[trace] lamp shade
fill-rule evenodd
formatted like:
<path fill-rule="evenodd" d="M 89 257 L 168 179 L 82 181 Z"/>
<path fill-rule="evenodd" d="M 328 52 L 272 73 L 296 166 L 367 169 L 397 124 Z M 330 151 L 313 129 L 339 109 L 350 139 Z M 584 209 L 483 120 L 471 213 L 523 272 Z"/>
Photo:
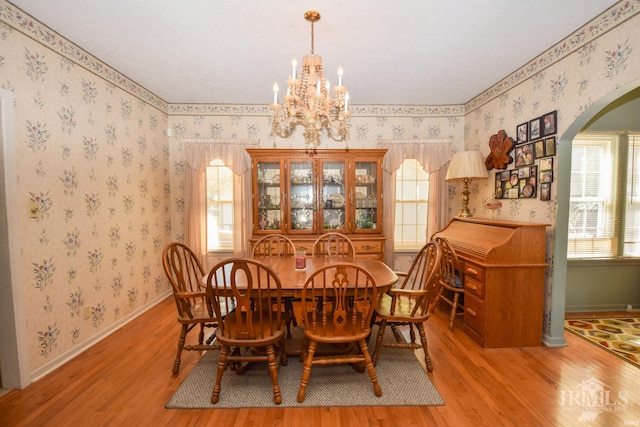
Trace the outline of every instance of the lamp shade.
<path fill-rule="evenodd" d="M 464 151 L 462 152 L 457 152 L 452 155 L 446 174 L 445 178 L 447 181 L 451 181 L 469 179 L 487 178 L 488 175 L 484 159 L 482 155 L 479 151 Z"/>

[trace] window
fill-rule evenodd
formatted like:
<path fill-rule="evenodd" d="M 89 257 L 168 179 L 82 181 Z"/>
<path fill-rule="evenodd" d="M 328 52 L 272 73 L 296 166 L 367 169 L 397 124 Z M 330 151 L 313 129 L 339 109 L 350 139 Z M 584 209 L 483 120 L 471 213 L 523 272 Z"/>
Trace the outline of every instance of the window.
<path fill-rule="evenodd" d="M 233 250 L 234 209 L 233 196 L 234 192 L 233 185 L 234 184 L 233 173 L 230 169 L 223 164 L 221 160 L 217 159 L 211 162 L 206 171 L 207 223 L 207 251 L 222 251 Z"/>
<path fill-rule="evenodd" d="M 568 258 L 573 259 L 614 258 L 640 257 L 640 135 L 630 135 L 615 133 L 581 133 L 573 140 L 569 224 Z"/>
<path fill-rule="evenodd" d="M 396 172 L 396 192 L 394 241 L 396 250 L 413 250 L 421 248 L 425 244 L 427 233 L 427 222 L 429 177 L 417 160 L 407 158 Z"/>

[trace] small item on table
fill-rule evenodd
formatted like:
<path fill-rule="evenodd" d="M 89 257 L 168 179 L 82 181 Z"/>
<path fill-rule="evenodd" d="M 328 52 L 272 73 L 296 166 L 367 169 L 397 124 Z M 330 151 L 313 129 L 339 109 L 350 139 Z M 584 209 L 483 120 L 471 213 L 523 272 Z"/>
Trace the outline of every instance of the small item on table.
<path fill-rule="evenodd" d="M 295 268 L 298 269 L 306 269 L 306 251 L 304 250 L 297 250 L 295 256 Z"/>

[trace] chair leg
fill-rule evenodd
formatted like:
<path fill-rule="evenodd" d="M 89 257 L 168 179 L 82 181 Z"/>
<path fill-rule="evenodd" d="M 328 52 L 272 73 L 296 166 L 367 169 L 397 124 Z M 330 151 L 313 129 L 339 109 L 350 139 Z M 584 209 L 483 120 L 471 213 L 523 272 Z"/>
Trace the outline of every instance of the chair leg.
<path fill-rule="evenodd" d="M 217 370 L 216 381 L 213 388 L 211 400 L 211 403 L 216 404 L 219 400 L 219 396 L 221 389 L 221 382 L 222 376 L 226 368 L 226 363 L 227 357 L 230 351 L 230 346 L 222 346 L 217 366 Z"/>
<path fill-rule="evenodd" d="M 444 288 L 442 287 L 440 287 L 436 296 L 433 301 L 432 306 L 430 312 L 433 313 L 438 304 L 438 303 L 442 296 Z"/>
<path fill-rule="evenodd" d="M 377 338 L 376 339 L 376 344 L 374 352 L 372 356 L 372 361 L 374 368 L 377 364 L 377 360 L 379 355 L 379 351 L 382 344 L 384 333 L 386 328 L 387 322 L 386 320 L 382 320 L 379 325 L 379 329 Z"/>
<path fill-rule="evenodd" d="M 279 362 L 281 366 L 287 366 L 288 364 L 288 359 L 285 347 L 285 342 L 284 337 L 281 341 L 280 346 L 280 358 Z"/>
<path fill-rule="evenodd" d="M 456 315 L 457 310 L 457 306 L 460 294 L 458 292 L 454 292 L 453 299 L 452 307 L 450 317 L 449 329 L 453 331 L 455 317 Z"/>
<path fill-rule="evenodd" d="M 378 397 L 382 396 L 382 391 L 380 386 L 378 380 L 374 365 L 371 357 L 369 353 L 365 339 L 361 339 L 359 342 L 361 352 L 364 358 L 366 368 L 372 382 L 374 390 L 374 394 Z"/>
<path fill-rule="evenodd" d="M 274 346 L 273 344 L 267 346 L 266 350 L 267 352 L 267 357 L 268 365 L 273 385 L 274 404 L 281 404 L 282 398 L 281 390 L 278 383 L 278 365 L 276 362 L 276 358 Z"/>
<path fill-rule="evenodd" d="M 297 327 L 298 326 L 296 318 L 294 314 L 293 303 L 291 298 L 286 298 L 284 299 L 285 311 L 286 311 L 290 313 L 293 325 Z M 289 339 L 292 336 L 288 336 Z"/>
<path fill-rule="evenodd" d="M 421 322 L 415 323 L 415 324 L 419 332 L 420 337 L 425 357 L 425 362 L 428 372 L 433 372 L 433 367 L 428 351 L 428 345 L 423 323 Z"/>
<path fill-rule="evenodd" d="M 309 344 L 308 349 L 305 353 L 305 359 L 303 371 L 299 390 L 297 398 L 297 402 L 301 403 L 304 401 L 306 390 L 310 376 L 313 362 L 313 358 L 317 345 L 316 341 L 310 340 Z"/>
<path fill-rule="evenodd" d="M 201 346 L 203 344 L 204 340 L 204 323 L 200 323 L 199 326 L 200 329 L 198 342 Z"/>
<path fill-rule="evenodd" d="M 181 362 L 181 355 L 189 328 L 187 324 L 183 324 L 182 326 L 178 344 L 177 356 L 174 362 L 173 371 L 174 375 L 178 374 Z"/>

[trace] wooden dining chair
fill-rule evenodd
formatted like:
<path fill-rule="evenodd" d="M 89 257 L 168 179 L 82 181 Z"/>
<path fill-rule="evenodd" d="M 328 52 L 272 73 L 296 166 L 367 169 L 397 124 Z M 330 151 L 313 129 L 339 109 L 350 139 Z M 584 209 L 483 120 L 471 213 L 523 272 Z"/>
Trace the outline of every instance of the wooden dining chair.
<path fill-rule="evenodd" d="M 254 362 L 267 362 L 273 386 L 273 397 L 276 404 L 283 402 L 278 380 L 278 364 L 287 365 L 284 336 L 284 329 L 289 320 L 289 314 L 282 310 L 281 282 L 271 268 L 254 259 L 242 258 L 231 258 L 220 262 L 214 266 L 207 277 L 206 292 L 212 303 L 215 315 L 219 325 L 217 340 L 221 346 L 215 383 L 212 392 L 211 402 L 215 404 L 219 401 L 223 373 L 230 364 L 234 365 L 236 374 L 243 374 L 247 363 Z M 235 302 L 235 309 L 231 312 L 228 304 L 231 296 Z M 224 316 L 225 311 L 230 314 Z"/>
<path fill-rule="evenodd" d="M 256 242 L 252 249 L 252 254 L 253 258 L 262 258 L 285 257 L 293 257 L 295 253 L 295 248 L 294 244 L 287 236 L 280 234 L 270 234 L 262 237 Z"/>
<path fill-rule="evenodd" d="M 428 345 L 423 323 L 429 319 L 429 290 L 431 282 L 435 279 L 435 275 L 440 262 L 441 252 L 440 248 L 435 241 L 430 241 L 421 248 L 407 273 L 396 273 L 399 277 L 399 287 L 394 287 L 379 298 L 375 307 L 374 320 L 379 326 L 375 348 L 372 358 L 374 365 L 378 362 L 380 346 L 399 348 L 417 349 L 422 348 L 424 352 L 425 364 L 429 373 L 434 369 L 428 352 Z M 409 325 L 411 342 L 401 342 L 383 343 L 383 339 L 387 324 L 391 326 L 396 337 L 402 337 L 396 327 L 402 325 Z M 420 338 L 420 344 L 416 343 L 415 327 L 418 331 Z"/>
<path fill-rule="evenodd" d="M 177 242 L 171 242 L 164 249 L 162 255 L 164 270 L 171 284 L 177 309 L 177 322 L 182 325 L 178 343 L 178 349 L 172 372 L 177 375 L 180 367 L 182 351 L 198 351 L 215 349 L 219 346 L 212 344 L 215 337 L 215 330 L 204 343 L 205 327 L 218 328 L 218 321 L 212 311 L 212 307 L 207 297 L 204 285 L 201 281 L 205 274 L 201 263 L 195 254 L 187 245 Z M 198 345 L 184 345 L 188 334 L 196 325 L 199 329 Z"/>
<path fill-rule="evenodd" d="M 455 317 L 464 315 L 464 306 L 463 302 L 464 294 L 464 277 L 459 259 L 453 248 L 445 238 L 441 237 L 437 237 L 433 240 L 439 245 L 442 254 L 438 270 L 436 274 L 438 290 L 431 309 L 432 314 L 440 302 L 444 302 L 451 307 L 450 316 L 449 329 L 453 331 Z"/>
<path fill-rule="evenodd" d="M 264 236 L 257 241 L 253 247 L 252 252 L 253 259 L 262 259 L 280 257 L 293 257 L 295 253 L 295 245 L 288 237 L 281 234 L 270 234 Z M 293 304 L 294 298 L 290 297 L 283 297 L 284 307 L 291 317 L 291 321 L 287 326 L 287 337 L 291 339 L 291 324 L 297 327 L 297 320 L 294 313 Z"/>
<path fill-rule="evenodd" d="M 353 263 L 333 263 L 320 268 L 312 273 L 305 282 L 302 291 L 302 301 L 307 302 L 302 311 L 304 326 L 304 341 L 302 351 L 304 366 L 297 400 L 300 404 L 304 400 L 313 365 L 344 364 L 364 364 L 373 385 L 374 393 L 377 397 L 382 394 L 373 362 L 368 349 L 366 341 L 370 333 L 370 323 L 377 295 L 376 283 L 371 275 L 363 268 Z M 353 353 L 330 355 L 325 354 L 317 355 L 316 350 L 320 343 L 331 344 L 358 343 Z M 349 304 L 350 297 L 357 303 Z"/>
<path fill-rule="evenodd" d="M 321 235 L 314 241 L 312 249 L 312 256 L 323 256 L 327 257 L 332 256 L 347 256 L 352 257 L 356 255 L 355 246 L 349 237 L 341 233 L 335 232 L 329 232 Z"/>

